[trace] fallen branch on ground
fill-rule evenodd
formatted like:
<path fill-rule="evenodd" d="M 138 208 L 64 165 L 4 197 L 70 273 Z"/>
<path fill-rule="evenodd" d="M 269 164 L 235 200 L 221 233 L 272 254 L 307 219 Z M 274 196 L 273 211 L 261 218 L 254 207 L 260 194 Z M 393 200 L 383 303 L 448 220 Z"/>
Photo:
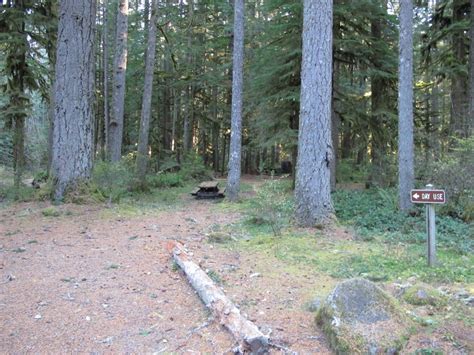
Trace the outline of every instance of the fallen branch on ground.
<path fill-rule="evenodd" d="M 191 284 L 207 307 L 210 309 L 223 326 L 229 330 L 239 344 L 243 351 L 249 351 L 254 354 L 264 354 L 268 352 L 269 344 L 269 339 L 260 331 L 256 325 L 244 317 L 237 308 L 214 283 L 209 277 L 198 265 L 191 261 L 188 255 L 181 244 L 175 243 L 169 248 L 172 252 L 174 261 L 179 265 L 186 275 Z"/>

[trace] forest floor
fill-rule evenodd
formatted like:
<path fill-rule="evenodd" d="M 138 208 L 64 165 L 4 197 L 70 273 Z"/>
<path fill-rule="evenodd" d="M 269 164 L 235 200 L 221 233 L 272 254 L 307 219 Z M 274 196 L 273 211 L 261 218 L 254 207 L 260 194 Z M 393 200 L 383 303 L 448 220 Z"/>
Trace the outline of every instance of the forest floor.
<path fill-rule="evenodd" d="M 230 299 L 276 343 L 299 353 L 330 353 L 325 337 L 315 324 L 314 313 L 308 310 L 308 305 L 317 297 L 324 298 L 339 280 L 311 265 L 283 255 L 292 251 L 285 238 L 234 238 L 235 233 L 246 234 L 241 224 L 242 213 L 225 202 L 194 200 L 188 193 L 181 193 L 172 204 L 135 204 L 108 206 L 93 204 L 51 206 L 47 201 L 1 205 L 0 213 L 0 353 L 230 353 L 236 344 L 229 333 L 212 318 L 182 273 L 177 269 L 165 247 L 168 241 L 177 240 L 185 244 L 192 257 L 225 292 Z M 420 317 L 431 316 L 439 326 L 421 326 L 408 345 L 406 353 L 412 353 L 419 349 L 438 349 L 447 354 L 464 354 L 474 350 L 472 307 L 453 304 L 447 310 L 439 311 L 439 317 L 429 309 L 419 309 Z M 323 248 L 335 256 L 346 243 L 352 243 L 351 230 L 342 226 L 336 226 L 328 230 L 294 230 L 290 232 L 305 241 L 304 247 Z M 248 187 L 243 194 L 244 199 L 252 197 L 261 182 L 254 179 L 246 181 Z M 448 285 L 459 290 L 473 285 Z M 220 241 L 222 235 L 230 235 L 231 241 Z M 382 285 L 390 291 L 392 283 Z M 450 319 L 440 323 L 437 318 Z M 232 230 L 229 234 L 218 232 Z"/>

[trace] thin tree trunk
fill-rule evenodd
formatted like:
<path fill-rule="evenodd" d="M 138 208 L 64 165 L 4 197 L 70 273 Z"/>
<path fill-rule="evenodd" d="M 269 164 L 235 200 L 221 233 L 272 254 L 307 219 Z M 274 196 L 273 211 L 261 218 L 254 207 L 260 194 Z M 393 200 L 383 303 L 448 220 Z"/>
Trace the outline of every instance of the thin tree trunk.
<path fill-rule="evenodd" d="M 53 196 L 55 200 L 61 200 L 67 188 L 72 187 L 80 180 L 89 177 L 92 169 L 93 131 L 94 85 L 95 71 L 94 52 L 96 0 L 85 0 L 80 2 L 73 0 L 62 0 L 60 4 L 56 69 L 55 73 L 54 98 L 55 107 L 54 116 L 53 151 L 52 167 L 53 177 Z"/>
<path fill-rule="evenodd" d="M 48 57 L 50 74 L 49 74 L 51 83 L 49 93 L 49 97 L 48 118 L 49 122 L 48 133 L 48 162 L 47 169 L 48 177 L 51 173 L 53 144 L 54 106 L 54 71 L 56 60 L 57 27 L 53 26 L 46 26 L 46 32 L 48 40 L 46 49 Z M 51 19 L 57 20 L 58 3 L 52 0 L 47 0 L 45 8 L 47 10 L 46 15 Z"/>
<path fill-rule="evenodd" d="M 330 163 L 330 171 L 331 177 L 330 181 L 331 183 L 331 190 L 333 193 L 336 189 L 337 175 L 337 167 L 339 139 L 340 115 L 335 111 L 334 104 L 334 100 L 332 104 L 331 117 L 331 138 L 333 150 L 334 154 L 333 153 L 333 158 Z"/>
<path fill-rule="evenodd" d="M 128 0 L 120 0 L 117 16 L 117 25 L 115 47 L 116 49 L 114 65 L 113 107 L 113 115 L 109 125 L 109 146 L 108 153 L 112 162 L 118 162 L 121 158 L 124 122 L 124 105 L 126 84 L 127 50 L 128 24 Z"/>
<path fill-rule="evenodd" d="M 296 174 L 295 198 L 296 206 L 296 217 L 299 223 L 304 226 L 314 226 L 321 223 L 326 223 L 333 215 L 333 209 L 330 192 L 330 163 L 333 158 L 333 150 L 331 140 L 331 107 L 332 85 L 332 37 L 333 4 L 332 0 L 323 0 L 316 2 L 312 0 L 304 0 L 303 35 L 303 42 L 301 84 L 300 117 Z"/>
<path fill-rule="evenodd" d="M 219 134 L 218 111 L 218 89 L 215 84 L 212 88 L 212 115 L 213 119 L 212 128 L 212 141 L 213 163 L 213 168 L 216 173 L 219 169 Z"/>
<path fill-rule="evenodd" d="M 110 123 L 109 104 L 109 59 L 108 20 L 108 13 L 107 4 L 108 3 L 104 2 L 103 17 L 104 17 L 103 22 L 103 99 L 103 110 L 104 114 L 103 121 L 104 133 L 103 131 L 104 139 L 104 144 L 103 151 L 105 151 L 109 145 L 108 138 L 109 140 L 109 127 Z"/>
<path fill-rule="evenodd" d="M 398 136 L 398 161 L 399 189 L 398 187 L 399 206 L 401 210 L 408 210 L 412 205 L 410 201 L 410 191 L 414 186 L 414 164 L 413 117 L 413 5 L 412 0 L 400 0 L 400 29 L 399 52 L 399 82 L 398 99 L 399 113 Z"/>
<path fill-rule="evenodd" d="M 14 121 L 13 149 L 14 169 L 14 179 L 15 195 L 15 199 L 19 199 L 19 193 L 22 177 L 24 171 L 25 159 L 25 116 L 21 113 L 17 115 Z M 17 102 L 21 103 L 21 99 Z"/>
<path fill-rule="evenodd" d="M 474 126 L 474 0 L 470 0 L 470 38 L 469 61 L 469 112 L 467 126 L 467 136 L 469 137 L 473 134 Z"/>
<path fill-rule="evenodd" d="M 387 182 L 386 159 L 387 142 L 386 137 L 386 128 L 384 123 L 386 119 L 384 111 L 386 107 L 386 97 L 388 84 L 385 79 L 375 72 L 371 78 L 371 113 L 369 125 L 371 136 L 371 155 L 372 163 L 370 177 L 369 177 L 371 185 L 380 186 L 386 186 Z M 380 18 L 374 18 L 371 24 L 371 35 L 377 42 L 382 40 L 383 27 Z M 382 70 L 381 58 L 375 55 L 373 59 L 375 69 Z"/>
<path fill-rule="evenodd" d="M 339 66 L 333 58 L 333 81 L 332 86 L 331 109 L 331 138 L 333 150 L 333 158 L 330 163 L 330 168 L 331 180 L 330 178 L 331 186 L 331 191 L 336 191 L 336 177 L 337 159 L 339 143 L 339 135 L 340 119 L 339 115 L 336 111 L 335 104 L 338 79 L 339 71 Z"/>
<path fill-rule="evenodd" d="M 162 134 L 163 140 L 163 151 L 171 151 L 171 140 L 170 136 L 171 126 L 170 128 L 171 120 L 171 110 L 170 87 L 170 83 L 169 79 L 165 77 L 164 80 L 163 97 L 163 101 L 162 105 L 163 109 L 163 130 Z M 163 64 L 163 69 L 166 74 L 169 74 L 171 71 L 171 65 L 169 57 L 169 53 L 165 52 Z"/>
<path fill-rule="evenodd" d="M 430 142 L 431 154 L 435 161 L 439 160 L 441 156 L 441 141 L 439 129 L 440 129 L 440 113 L 439 97 L 440 95 L 438 85 L 439 85 L 436 81 L 431 91 L 430 100 L 431 104 L 430 117 Z"/>
<path fill-rule="evenodd" d="M 244 0 L 235 0 L 234 7 L 234 31 L 233 54 L 232 100 L 231 125 L 231 135 L 229 157 L 227 186 L 226 190 L 229 200 L 234 201 L 238 199 L 238 195 L 240 188 L 241 164 L 242 134 L 242 108 L 243 86 L 243 71 L 244 49 Z"/>
<path fill-rule="evenodd" d="M 468 79 L 463 71 L 459 70 L 453 75 L 451 86 L 451 111 L 450 134 L 454 136 L 465 137 L 467 133 L 467 118 L 469 101 L 468 100 Z M 466 50 L 464 31 L 457 30 L 453 34 L 453 53 L 456 63 L 460 66 L 465 64 Z M 462 0 L 453 0 L 453 23 L 458 23 L 465 19 Z"/>
<path fill-rule="evenodd" d="M 18 36 L 19 42 L 15 49 L 7 54 L 9 61 L 15 63 L 15 69 L 10 70 L 11 76 L 8 81 L 11 81 L 10 107 L 16 112 L 11 114 L 13 130 L 13 159 L 15 199 L 19 199 L 21 182 L 25 163 L 25 124 L 26 112 L 23 108 L 29 103 L 29 99 L 25 99 L 25 77 L 29 74 L 27 71 L 27 59 L 28 41 L 25 32 L 25 21 L 27 10 L 23 2 L 16 2 L 12 5 L 18 13 L 18 26 L 11 29 L 16 32 L 15 35 Z"/>
<path fill-rule="evenodd" d="M 150 0 L 144 0 L 144 27 L 145 33 L 149 33 L 149 29 L 150 13 L 149 8 L 150 10 Z"/>
<path fill-rule="evenodd" d="M 179 90 L 176 88 L 172 90 L 173 100 L 173 114 L 172 118 L 171 139 L 171 151 L 174 152 L 176 151 L 177 137 L 176 131 L 178 119 L 179 119 L 179 107 L 180 103 L 179 96 L 181 94 L 178 94 Z"/>
<path fill-rule="evenodd" d="M 148 156 L 148 144 L 149 130 L 151 111 L 151 104 L 153 88 L 153 75 L 155 62 L 156 42 L 156 25 L 158 14 L 158 0 L 152 0 L 153 8 L 149 27 L 147 51 L 147 54 L 145 66 L 145 77 L 140 125 L 138 145 L 138 149 L 136 170 L 136 174 L 139 181 L 144 184 L 146 175 Z"/>
<path fill-rule="evenodd" d="M 227 153 L 227 134 L 224 132 L 222 136 L 223 143 L 222 146 L 222 160 L 221 171 L 221 175 L 224 176 L 225 172 L 225 164 Z"/>
<path fill-rule="evenodd" d="M 189 83 L 186 93 L 186 111 L 184 116 L 183 129 L 183 147 L 184 155 L 188 154 L 192 148 L 193 142 L 192 130 L 194 110 L 194 87 L 193 83 Z M 193 38 L 194 5 L 193 0 L 189 0 L 188 3 L 189 14 L 188 15 L 190 22 L 187 37 L 188 35 L 188 52 L 187 56 L 188 71 L 192 72 L 193 68 L 193 56 L 192 52 Z"/>

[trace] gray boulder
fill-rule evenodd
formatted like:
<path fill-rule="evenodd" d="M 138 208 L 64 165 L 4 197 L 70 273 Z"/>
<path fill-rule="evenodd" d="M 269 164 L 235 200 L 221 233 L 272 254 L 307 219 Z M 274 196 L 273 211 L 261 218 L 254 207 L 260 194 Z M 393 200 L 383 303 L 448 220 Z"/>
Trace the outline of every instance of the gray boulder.
<path fill-rule="evenodd" d="M 364 279 L 351 279 L 337 285 L 320 309 L 317 315 L 317 322 L 326 335 L 333 350 L 338 354 L 358 353 L 367 354 L 397 354 L 408 339 L 412 323 L 398 307 L 396 300 L 390 296 L 373 283 Z"/>

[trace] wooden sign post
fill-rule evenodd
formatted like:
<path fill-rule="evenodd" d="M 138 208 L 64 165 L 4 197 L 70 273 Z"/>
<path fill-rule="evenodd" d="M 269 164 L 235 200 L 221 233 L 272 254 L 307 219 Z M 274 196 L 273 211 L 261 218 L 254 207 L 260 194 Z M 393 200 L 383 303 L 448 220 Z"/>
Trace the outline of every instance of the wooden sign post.
<path fill-rule="evenodd" d="M 411 203 L 419 203 L 426 204 L 426 217 L 427 239 L 427 247 L 428 265 L 431 267 L 435 266 L 436 262 L 436 234 L 435 211 L 434 204 L 444 204 L 446 201 L 444 190 L 434 190 L 432 184 L 428 184 L 425 189 L 411 190 Z"/>

